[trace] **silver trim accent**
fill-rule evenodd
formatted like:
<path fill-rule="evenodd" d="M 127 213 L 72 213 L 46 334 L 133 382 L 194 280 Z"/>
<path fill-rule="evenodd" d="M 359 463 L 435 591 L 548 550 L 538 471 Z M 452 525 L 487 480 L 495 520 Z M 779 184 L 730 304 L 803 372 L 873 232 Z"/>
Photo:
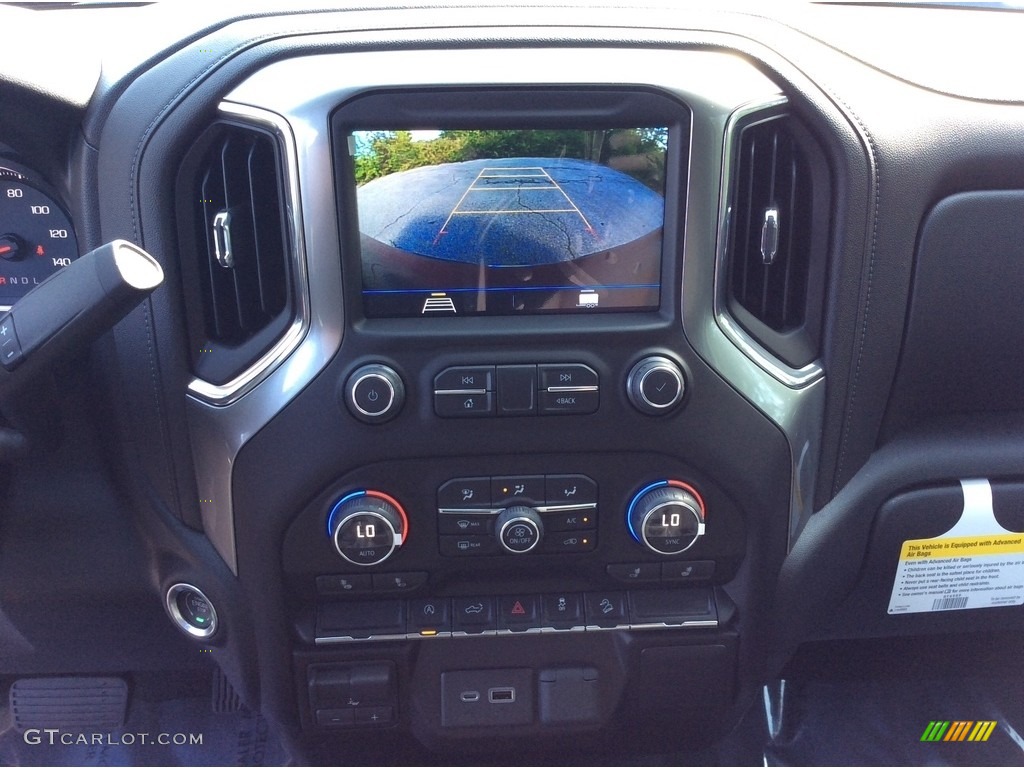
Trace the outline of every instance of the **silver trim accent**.
<path fill-rule="evenodd" d="M 438 513 L 444 515 L 476 515 L 481 516 L 486 515 L 491 516 L 495 516 L 503 512 L 505 508 L 438 508 Z"/>
<path fill-rule="evenodd" d="M 722 329 L 747 356 L 775 378 L 792 388 L 804 387 L 823 377 L 824 372 L 819 362 L 814 361 L 798 369 L 792 367 L 777 358 L 737 324 L 728 312 L 726 298 L 727 282 L 725 257 L 731 212 L 729 206 L 733 185 L 733 160 L 734 150 L 739 139 L 739 123 L 751 115 L 785 105 L 789 102 L 784 96 L 766 101 L 751 103 L 732 111 L 725 129 L 725 139 L 722 150 L 722 171 L 718 242 L 716 250 L 714 304 L 715 317 Z"/>
<path fill-rule="evenodd" d="M 679 623 L 668 623 L 664 622 L 656 623 L 633 624 L 629 625 L 631 630 L 652 630 L 665 629 L 688 628 L 717 628 L 720 622 L 716 619 L 700 619 L 698 620 L 686 620 Z"/>
<path fill-rule="evenodd" d="M 216 213 L 212 222 L 213 238 L 216 262 L 223 268 L 228 269 L 234 268 L 234 256 L 232 251 L 230 227 L 231 213 L 227 210 Z"/>
<path fill-rule="evenodd" d="M 197 639 L 205 639 L 211 637 L 218 629 L 219 623 L 215 607 L 213 603 L 200 589 L 188 583 L 180 582 L 171 586 L 165 594 L 165 607 L 173 622 L 180 630 Z M 178 596 L 187 591 L 195 592 L 210 606 L 210 626 L 206 628 L 196 627 L 186 620 L 177 604 Z"/>
<path fill-rule="evenodd" d="M 381 641 L 404 640 L 413 637 L 421 637 L 418 633 L 414 635 L 405 633 L 401 634 L 395 634 L 373 635 L 366 637 L 356 637 L 345 635 L 318 637 L 314 639 L 315 645 L 321 645 L 351 642 L 364 642 Z"/>
<path fill-rule="evenodd" d="M 543 505 L 529 507 L 542 515 L 563 512 L 584 511 L 592 511 L 598 509 L 598 503 L 589 503 L 572 504 L 560 505 Z M 497 508 L 438 508 L 438 513 L 444 515 L 461 515 L 496 516 L 509 507 L 499 507 Z M 512 505 L 516 506 L 526 506 L 524 505 Z"/>
<path fill-rule="evenodd" d="M 533 507 L 538 513 L 545 514 L 579 511 L 593 511 L 598 509 L 598 503 L 579 503 L 581 504 L 551 505 L 545 505 Z"/>
<path fill-rule="evenodd" d="M 370 372 L 359 377 L 356 381 L 351 384 L 351 401 L 354 408 L 365 416 L 373 418 L 380 416 L 389 411 L 394 404 L 397 394 L 395 388 L 387 376 L 378 372 Z M 368 378 L 377 378 L 384 382 L 389 390 L 390 394 L 383 408 L 376 412 L 371 412 L 366 410 L 359 405 L 355 395 L 358 388 L 361 383 Z"/>
<path fill-rule="evenodd" d="M 375 635 L 367 637 L 354 637 L 350 635 L 333 635 L 314 638 L 317 645 L 394 640 L 431 640 L 437 638 L 451 639 L 456 638 L 475 637 L 542 636 L 554 633 L 568 633 L 616 631 L 715 628 L 721 623 L 716 619 L 685 620 L 679 623 L 653 622 L 632 624 L 628 622 L 610 626 L 602 626 L 590 624 L 580 624 L 567 628 L 557 628 L 547 625 L 519 630 L 513 630 L 506 628 L 485 630 L 480 632 L 452 631 L 442 631 L 432 635 L 415 632 L 400 634 Z"/>
<path fill-rule="evenodd" d="M 484 389 L 450 389 L 448 390 L 434 390 L 434 395 L 483 395 L 488 394 L 488 390 Z"/>
<path fill-rule="evenodd" d="M 599 391 L 599 386 L 589 385 L 585 385 L 583 386 L 553 386 L 546 389 L 547 392 L 552 393 L 582 392 Z"/>
<path fill-rule="evenodd" d="M 789 544 L 793 542 L 812 511 L 824 414 L 825 388 L 824 371 L 816 361 L 796 371 L 775 360 L 733 320 L 726 311 L 723 262 L 728 226 L 732 149 L 737 139 L 737 123 L 751 114 L 783 106 L 789 102 L 770 81 L 760 96 L 750 92 L 743 100 L 727 105 L 721 100 L 706 111 L 695 124 L 691 140 L 690 193 L 687 198 L 682 296 L 683 325 L 690 343 L 700 356 L 739 392 L 780 428 L 789 443 L 792 469 L 789 520 Z M 718 187 L 719 196 L 694 194 L 694 190 L 711 191 Z M 702 105 L 690 102 L 696 113 Z"/>
<path fill-rule="evenodd" d="M 218 109 L 222 115 L 269 130 L 274 134 L 283 154 L 285 220 L 288 227 L 288 240 L 291 245 L 289 261 L 293 277 L 292 301 L 296 311 L 295 319 L 273 346 L 248 368 L 230 381 L 220 386 L 196 377 L 188 384 L 189 395 L 215 405 L 228 405 L 248 393 L 263 381 L 297 349 L 310 327 L 310 302 L 300 193 L 298 179 L 298 163 L 294 136 L 288 121 L 283 117 L 268 110 L 222 101 Z M 216 235 L 214 239 L 218 262 L 223 266 L 227 266 L 222 259 L 234 261 L 229 251 L 223 255 L 219 251 L 220 245 Z M 222 214 L 227 217 L 227 212 L 221 212 L 215 217 L 214 226 Z M 227 236 L 225 245 L 230 249 L 230 240 Z M 225 229 L 224 234 L 229 237 L 229 230 Z"/>
<path fill-rule="evenodd" d="M 498 629 L 496 634 L 499 636 L 513 636 L 534 635 L 539 634 L 543 631 L 543 627 L 529 627 L 522 629 L 513 629 L 506 627 Z"/>
<path fill-rule="evenodd" d="M 296 320 L 278 343 L 245 375 L 219 389 L 197 379 L 190 384 L 186 405 L 200 508 L 205 533 L 233 573 L 237 573 L 232 482 L 233 465 L 242 446 L 304 388 L 323 369 L 339 348 L 343 331 L 341 259 L 336 226 L 337 210 L 329 139 L 324 129 L 334 98 L 312 106 L 290 101 L 291 92 L 283 90 L 260 101 L 273 103 L 278 113 L 288 113 L 288 120 L 266 109 L 226 102 L 221 103 L 222 114 L 263 125 L 265 119 L 282 137 L 287 181 L 286 192 L 297 286 L 301 286 Z M 310 285 L 306 273 L 315 273 L 318 279 Z M 304 173 L 297 175 L 300 163 Z"/>

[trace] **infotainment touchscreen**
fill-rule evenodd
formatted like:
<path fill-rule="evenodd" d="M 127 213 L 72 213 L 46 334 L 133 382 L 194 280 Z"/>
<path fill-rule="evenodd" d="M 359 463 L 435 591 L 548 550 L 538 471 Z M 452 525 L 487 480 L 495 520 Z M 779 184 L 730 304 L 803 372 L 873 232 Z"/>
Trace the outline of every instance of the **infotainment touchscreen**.
<path fill-rule="evenodd" d="M 364 310 L 366 317 L 453 317 L 479 315 L 652 311 L 659 308 L 668 130 L 665 126 L 599 130 L 523 130 L 351 131 L 348 140 L 355 173 Z"/>

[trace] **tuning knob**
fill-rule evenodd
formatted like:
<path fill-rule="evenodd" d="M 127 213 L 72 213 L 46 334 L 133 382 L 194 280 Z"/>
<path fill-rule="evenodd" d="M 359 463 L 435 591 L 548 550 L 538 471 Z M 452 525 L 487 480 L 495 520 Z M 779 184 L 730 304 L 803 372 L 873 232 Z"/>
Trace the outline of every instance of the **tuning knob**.
<path fill-rule="evenodd" d="M 651 356 L 641 360 L 633 366 L 627 378 L 627 396 L 634 407 L 643 413 L 650 415 L 660 415 L 670 411 L 681 402 L 685 393 L 685 379 L 682 370 L 678 364 L 668 358 L 659 356 Z"/>
<path fill-rule="evenodd" d="M 495 523 L 495 528 L 500 545 L 507 551 L 514 554 L 522 554 L 533 550 L 539 543 L 543 535 L 543 523 L 539 514 L 530 507 L 522 506 L 514 506 L 505 509 L 498 516 Z"/>
<path fill-rule="evenodd" d="M 408 530 L 408 520 L 405 511 L 395 499 L 377 490 L 351 492 L 336 503 L 328 516 L 328 533 L 338 554 L 350 563 L 363 566 L 377 565 L 388 559 L 406 541 Z"/>
<path fill-rule="evenodd" d="M 631 535 L 638 542 L 657 554 L 670 555 L 678 554 L 690 548 L 705 531 L 705 508 L 703 500 L 693 487 L 676 480 L 664 480 L 646 487 L 636 494 L 627 511 L 627 525 Z"/>

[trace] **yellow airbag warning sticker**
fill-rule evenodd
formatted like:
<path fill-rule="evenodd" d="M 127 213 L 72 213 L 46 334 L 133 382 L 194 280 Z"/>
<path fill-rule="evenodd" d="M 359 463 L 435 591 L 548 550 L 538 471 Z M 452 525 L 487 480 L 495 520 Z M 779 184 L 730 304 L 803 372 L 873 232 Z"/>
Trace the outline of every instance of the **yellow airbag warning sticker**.
<path fill-rule="evenodd" d="M 940 537 L 907 541 L 903 543 L 888 610 L 888 614 L 899 614 L 1022 605 L 1024 601 L 1024 534 L 1007 531 L 997 521 L 992 510 L 991 488 L 987 480 L 966 480 L 961 483 L 964 494 L 964 512 L 953 529 Z"/>

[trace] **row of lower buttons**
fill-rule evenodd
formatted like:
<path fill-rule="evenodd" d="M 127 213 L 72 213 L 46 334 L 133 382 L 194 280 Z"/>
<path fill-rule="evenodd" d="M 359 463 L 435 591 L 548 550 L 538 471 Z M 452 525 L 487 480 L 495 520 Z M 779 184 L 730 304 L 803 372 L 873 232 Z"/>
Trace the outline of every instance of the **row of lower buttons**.
<path fill-rule="evenodd" d="M 426 584 L 428 576 L 427 572 L 404 572 L 400 573 L 346 574 L 321 575 L 316 578 L 317 594 L 330 595 L 411 592 Z M 689 582 L 708 580 L 714 575 L 715 561 L 677 561 L 664 563 L 620 563 L 607 565 L 607 574 L 614 579 L 627 583 Z M 448 555 L 479 554 L 493 554 L 497 552 L 497 542 L 493 536 L 441 536 L 442 553 Z M 544 542 L 546 552 L 581 552 L 593 550 L 596 545 L 596 534 L 593 530 L 584 532 L 548 535 Z M 469 542 L 460 547 L 462 541 Z"/>
<path fill-rule="evenodd" d="M 363 594 L 374 593 L 378 594 L 408 592 L 418 589 L 427 582 L 428 574 L 424 572 L 404 572 L 398 573 L 352 574 L 335 574 L 316 576 L 316 591 L 322 595 Z"/>
<path fill-rule="evenodd" d="M 620 591 L 491 597 L 431 598 L 363 604 L 344 603 L 321 605 L 318 611 L 316 636 L 318 643 L 426 637 L 441 637 L 663 627 L 704 627 L 717 625 L 717 609 L 710 589 Z"/>
<path fill-rule="evenodd" d="M 469 417 L 498 415 L 569 414 L 583 414 L 596 412 L 599 404 L 599 374 L 584 364 L 528 364 L 527 365 L 465 366 L 448 368 L 437 375 L 434 381 L 434 401 L 436 414 L 443 417 Z"/>
<path fill-rule="evenodd" d="M 619 582 L 631 583 L 690 582 L 709 580 L 714 575 L 715 561 L 681 561 L 661 563 L 629 563 L 609 564 L 606 568 L 608 575 Z"/>

